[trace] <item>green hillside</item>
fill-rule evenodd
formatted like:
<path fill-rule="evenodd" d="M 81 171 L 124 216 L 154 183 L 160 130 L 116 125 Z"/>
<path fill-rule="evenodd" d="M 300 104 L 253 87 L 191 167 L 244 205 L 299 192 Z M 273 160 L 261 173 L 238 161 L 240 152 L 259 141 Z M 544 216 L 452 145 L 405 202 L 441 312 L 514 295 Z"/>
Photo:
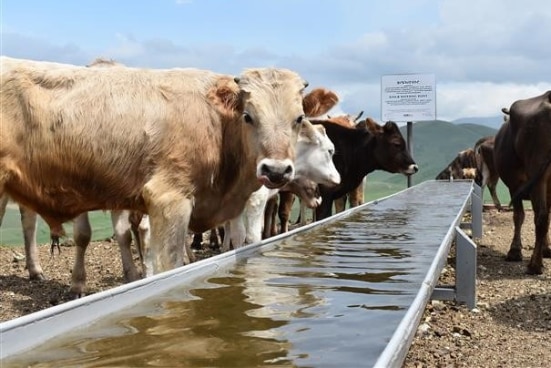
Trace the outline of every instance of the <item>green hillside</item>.
<path fill-rule="evenodd" d="M 419 167 L 419 172 L 413 176 L 413 182 L 418 183 L 435 178 L 438 173 L 450 162 L 456 157 L 457 153 L 465 149 L 474 147 L 475 142 L 481 137 L 491 135 L 495 135 L 496 130 L 485 126 L 470 124 L 463 124 L 457 125 L 443 121 L 425 121 L 412 124 L 413 156 Z M 397 184 L 404 182 L 405 180 L 401 175 L 391 174 L 382 171 L 378 171 L 369 175 L 370 181 Z M 405 126 L 400 129 L 406 138 L 406 128 Z"/>
<path fill-rule="evenodd" d="M 454 159 L 458 152 L 468 148 L 472 148 L 478 139 L 482 137 L 496 134 L 497 130 L 486 126 L 469 123 L 456 125 L 445 121 L 436 120 L 419 122 L 412 125 L 413 156 L 419 167 L 419 172 L 412 176 L 412 185 L 417 184 L 427 180 L 431 180 Z M 377 171 L 368 175 L 365 190 L 366 201 L 392 194 L 407 187 L 407 178 L 400 174 L 392 174 L 382 171 Z M 500 181 L 498 187 L 498 195 L 503 205 L 509 202 L 508 190 Z M 491 198 L 486 188 L 484 199 L 486 203 L 491 203 Z M 407 134 L 407 126 L 402 126 L 401 130 L 405 139 Z"/>

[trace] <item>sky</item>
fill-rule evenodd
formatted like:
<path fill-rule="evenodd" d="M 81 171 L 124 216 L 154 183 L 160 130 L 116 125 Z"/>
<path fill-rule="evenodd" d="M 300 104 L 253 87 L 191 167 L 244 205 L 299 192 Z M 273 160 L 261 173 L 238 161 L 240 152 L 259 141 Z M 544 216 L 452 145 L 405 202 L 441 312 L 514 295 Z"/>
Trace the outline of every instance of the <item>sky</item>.
<path fill-rule="evenodd" d="M 339 94 L 340 104 L 331 112 L 356 114 L 361 111 L 377 120 L 381 119 L 381 76 L 407 73 L 434 74 L 436 81 L 436 113 L 438 119 L 450 121 L 460 118 L 500 116 L 500 110 L 518 99 L 533 97 L 551 89 L 551 6 L 547 0 L 185 0 L 0 0 L 0 53 L 5 56 L 85 65 L 98 57 L 110 58 L 129 66 L 153 68 L 194 67 L 237 75 L 244 69 L 254 67 L 282 67 L 295 70 L 314 87 L 327 87 Z"/>

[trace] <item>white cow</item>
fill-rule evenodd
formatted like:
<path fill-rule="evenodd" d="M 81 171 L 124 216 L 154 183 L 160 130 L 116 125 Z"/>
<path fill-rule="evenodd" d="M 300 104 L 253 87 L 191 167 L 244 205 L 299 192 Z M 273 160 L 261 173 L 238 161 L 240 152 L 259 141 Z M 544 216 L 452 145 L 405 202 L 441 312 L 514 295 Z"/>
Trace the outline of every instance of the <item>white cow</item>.
<path fill-rule="evenodd" d="M 295 162 L 296 172 L 296 177 L 293 183 L 287 184 L 287 189 L 291 186 L 297 186 L 303 190 L 302 198 L 313 207 L 319 204 L 319 199 L 314 193 L 316 184 L 322 184 L 330 187 L 340 184 L 340 175 L 334 166 L 332 158 L 335 150 L 332 142 L 327 135 L 324 129 L 319 129 L 320 126 L 305 125 L 304 125 L 296 145 L 297 158 Z M 263 214 L 268 199 L 278 193 L 280 189 L 269 189 L 263 186 L 251 195 L 242 214 L 224 225 L 226 229 L 222 251 L 228 251 L 231 243 L 236 249 L 244 244 L 252 243 L 262 240 L 262 227 L 264 219 Z"/>

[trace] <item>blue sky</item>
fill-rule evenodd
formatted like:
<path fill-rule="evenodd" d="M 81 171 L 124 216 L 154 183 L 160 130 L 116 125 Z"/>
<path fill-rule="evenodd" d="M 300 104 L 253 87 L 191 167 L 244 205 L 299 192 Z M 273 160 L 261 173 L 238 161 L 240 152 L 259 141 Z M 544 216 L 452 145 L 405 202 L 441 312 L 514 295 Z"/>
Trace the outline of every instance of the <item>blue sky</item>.
<path fill-rule="evenodd" d="M 195 67 L 235 74 L 248 67 L 269 66 L 286 67 L 297 71 L 314 86 L 324 86 L 335 90 L 342 100 L 335 112 L 356 113 L 363 109 L 370 116 L 381 119 L 380 83 L 381 75 L 407 73 L 434 73 L 437 81 L 437 117 L 446 120 L 477 116 L 498 116 L 501 106 L 507 106 L 516 99 L 530 97 L 551 89 L 551 7 L 547 0 L 222 0 L 81 0 L 77 1 L 49 0 L 1 0 L 1 55 L 85 65 L 98 56 L 114 59 L 129 66 L 163 68 L 176 67 Z"/>

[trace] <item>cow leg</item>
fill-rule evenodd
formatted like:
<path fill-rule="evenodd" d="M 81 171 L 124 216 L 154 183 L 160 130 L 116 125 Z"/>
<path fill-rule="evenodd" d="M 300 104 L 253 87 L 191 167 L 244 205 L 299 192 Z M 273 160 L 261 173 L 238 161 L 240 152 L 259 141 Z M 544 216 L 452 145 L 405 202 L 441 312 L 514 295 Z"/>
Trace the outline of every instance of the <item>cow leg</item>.
<path fill-rule="evenodd" d="M 216 227 L 210 230 L 209 243 L 209 248 L 212 250 L 219 249 L 221 244 L 222 238 L 221 232 L 220 231 L 220 227 Z"/>
<path fill-rule="evenodd" d="M 496 189 L 496 183 L 488 183 L 488 189 L 491 195 L 493 203 L 498 211 L 502 211 L 502 207 L 500 202 L 497 196 Z"/>
<path fill-rule="evenodd" d="M 273 201 L 270 201 L 270 192 L 271 191 L 264 187 L 252 193 L 248 200 L 247 200 L 245 208 L 242 214 L 242 220 L 245 224 L 245 231 L 246 235 L 244 240 L 245 244 L 249 244 L 261 241 L 263 237 L 263 224 L 265 230 L 272 227 L 271 226 L 272 217 L 269 211 L 273 211 Z M 271 206 L 267 206 L 269 202 Z"/>
<path fill-rule="evenodd" d="M 345 194 L 345 195 L 341 197 L 334 200 L 335 212 L 335 213 L 339 213 L 344 211 L 346 208 L 346 203 L 348 196 L 348 194 Z"/>
<path fill-rule="evenodd" d="M 307 208 L 306 204 L 302 201 L 300 201 L 300 216 L 299 214 L 300 220 L 299 225 L 302 226 L 306 225 L 307 221 L 307 219 L 306 212 Z"/>
<path fill-rule="evenodd" d="M 531 258 L 527 267 L 527 274 L 543 274 L 543 260 L 544 250 L 549 251 L 548 235 L 549 227 L 549 206 L 547 203 L 547 189 L 545 184 L 541 184 L 531 192 L 531 201 L 534 214 L 535 236 L 535 246 Z M 543 182 L 546 182 L 544 178 Z"/>
<path fill-rule="evenodd" d="M 508 252 L 506 257 L 506 261 L 511 261 L 518 262 L 522 261 L 522 252 L 521 229 L 525 218 L 525 214 L 522 201 L 520 199 L 518 202 L 513 204 L 513 215 L 514 231 L 514 235 Z"/>
<path fill-rule="evenodd" d="M 284 233 L 289 231 L 289 219 L 291 210 L 295 199 L 295 195 L 291 192 L 279 192 L 280 201 L 278 211 L 278 215 L 280 222 L 280 233 Z"/>
<path fill-rule="evenodd" d="M 150 243 L 150 231 L 149 216 L 145 214 L 140 214 L 139 218 L 135 217 L 134 211 L 131 216 L 131 223 L 134 230 L 137 246 L 138 246 L 143 277 L 148 277 L 153 275 L 153 259 L 151 258 Z M 148 257 L 145 257 L 147 253 Z"/>
<path fill-rule="evenodd" d="M 45 278 L 41 267 L 36 239 L 36 235 L 38 219 L 36 212 L 21 206 L 19 206 L 23 231 L 26 261 L 26 267 L 29 273 L 29 280 L 44 280 Z"/>
<path fill-rule="evenodd" d="M 153 273 L 156 274 L 176 268 L 194 261 L 194 255 L 186 239 L 188 228 L 193 207 L 193 202 L 191 198 L 187 198 L 181 193 L 173 190 L 170 185 L 165 184 L 162 178 L 158 177 L 154 177 L 146 184 L 143 192 L 143 196 L 147 207 L 151 225 L 151 244 L 144 254 L 146 258 L 151 257 L 153 266 Z"/>
<path fill-rule="evenodd" d="M 1 227 L 3 219 L 5 215 L 6 208 L 9 200 L 9 198 L 7 195 L 4 195 L 0 196 L 0 227 Z"/>
<path fill-rule="evenodd" d="M 116 240 L 119 246 L 121 256 L 124 278 L 126 282 L 130 282 L 135 281 L 141 278 L 139 273 L 133 260 L 133 257 L 131 249 L 132 237 L 131 226 L 129 218 L 131 212 L 127 210 L 121 211 L 112 210 L 111 213 L 111 218 Z"/>
<path fill-rule="evenodd" d="M 191 249 L 197 250 L 201 250 L 202 248 L 203 236 L 203 232 L 193 233 L 193 239 L 191 245 Z"/>
<path fill-rule="evenodd" d="M 364 182 L 362 179 L 362 182 L 353 190 L 348 194 L 350 207 L 351 208 L 361 205 L 364 201 Z"/>
<path fill-rule="evenodd" d="M 262 234 L 262 239 L 266 239 L 272 236 L 272 232 L 276 225 L 275 223 L 277 210 L 277 204 L 278 198 L 275 196 L 268 199 L 265 206 L 264 217 L 264 228 Z"/>
<path fill-rule="evenodd" d="M 242 214 L 241 214 L 235 218 L 225 222 L 224 227 L 224 238 L 222 244 L 222 251 L 224 252 L 229 251 L 232 245 L 234 250 L 242 246 L 245 242 L 246 232 L 244 220 Z"/>
<path fill-rule="evenodd" d="M 332 214 L 333 199 L 327 195 L 322 197 L 322 201 L 320 205 L 316 208 L 315 214 L 316 220 L 321 220 L 331 216 Z"/>
<path fill-rule="evenodd" d="M 86 275 L 84 258 L 87 247 L 89 245 L 91 237 L 91 228 L 87 212 L 84 212 L 75 218 L 73 224 L 73 234 L 76 247 L 75 248 L 75 259 L 72 272 L 72 279 L 70 291 L 70 295 L 74 298 L 79 298 L 85 296 Z"/>

